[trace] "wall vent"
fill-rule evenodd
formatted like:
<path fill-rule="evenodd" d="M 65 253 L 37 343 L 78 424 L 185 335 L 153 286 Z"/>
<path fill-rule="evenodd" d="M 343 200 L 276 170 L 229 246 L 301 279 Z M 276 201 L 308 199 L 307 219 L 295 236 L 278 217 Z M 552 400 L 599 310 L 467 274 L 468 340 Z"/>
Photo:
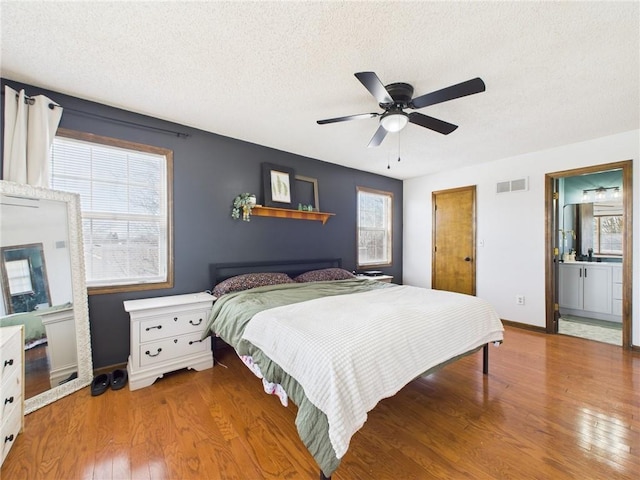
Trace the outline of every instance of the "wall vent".
<path fill-rule="evenodd" d="M 498 182 L 496 186 L 496 193 L 500 194 L 503 193 L 513 192 L 520 191 L 524 191 L 528 190 L 528 177 L 507 181 Z"/>

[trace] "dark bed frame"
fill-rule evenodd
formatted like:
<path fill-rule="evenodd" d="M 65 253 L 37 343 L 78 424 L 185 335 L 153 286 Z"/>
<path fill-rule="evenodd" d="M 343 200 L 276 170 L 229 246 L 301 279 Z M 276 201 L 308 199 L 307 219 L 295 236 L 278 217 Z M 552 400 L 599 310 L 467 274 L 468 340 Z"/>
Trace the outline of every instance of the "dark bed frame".
<path fill-rule="evenodd" d="M 210 264 L 211 289 L 217 284 L 228 278 L 238 275 L 250 273 L 263 273 L 272 272 L 285 273 L 292 278 L 308 271 L 326 268 L 342 268 L 342 260 L 339 258 L 319 258 L 321 259 L 301 260 L 266 261 L 248 262 L 233 262 Z M 488 343 L 482 346 L 483 354 L 483 374 L 488 375 L 488 370 L 489 354 Z M 322 471 L 320 471 L 320 480 L 331 480 L 331 477 L 326 477 Z"/>

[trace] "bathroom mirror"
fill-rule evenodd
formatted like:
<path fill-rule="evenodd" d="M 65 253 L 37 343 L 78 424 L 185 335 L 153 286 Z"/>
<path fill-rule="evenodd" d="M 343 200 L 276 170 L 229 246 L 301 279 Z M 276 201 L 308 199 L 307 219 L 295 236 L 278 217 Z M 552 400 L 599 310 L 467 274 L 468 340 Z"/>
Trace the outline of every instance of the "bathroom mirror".
<path fill-rule="evenodd" d="M 587 257 L 589 249 L 594 249 L 594 217 L 622 216 L 622 201 L 603 201 L 601 202 L 593 202 L 565 204 L 562 209 L 562 227 L 560 231 L 561 249 L 562 254 L 575 250 L 578 257 Z"/>
<path fill-rule="evenodd" d="M 0 271 L 2 299 L 0 303 L 0 326 L 23 325 L 25 333 L 25 413 L 29 413 L 62 397 L 90 384 L 93 377 L 81 221 L 79 198 L 76 194 L 0 181 Z"/>

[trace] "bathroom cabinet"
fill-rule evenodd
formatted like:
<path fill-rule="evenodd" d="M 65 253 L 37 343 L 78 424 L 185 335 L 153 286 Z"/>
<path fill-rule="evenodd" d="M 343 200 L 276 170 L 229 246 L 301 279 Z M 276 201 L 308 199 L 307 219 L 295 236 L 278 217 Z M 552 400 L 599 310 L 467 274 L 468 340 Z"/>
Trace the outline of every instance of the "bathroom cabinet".
<path fill-rule="evenodd" d="M 620 267 L 592 262 L 567 262 L 560 264 L 559 272 L 559 306 L 564 313 L 613 321 L 622 321 L 613 309 L 614 303 L 613 299 L 615 291 L 613 270 Z M 615 279 L 619 278 L 616 273 Z"/>
<path fill-rule="evenodd" d="M 622 270 L 622 264 L 618 265 L 612 265 L 612 314 L 618 316 L 622 317 L 622 287 L 623 283 Z"/>

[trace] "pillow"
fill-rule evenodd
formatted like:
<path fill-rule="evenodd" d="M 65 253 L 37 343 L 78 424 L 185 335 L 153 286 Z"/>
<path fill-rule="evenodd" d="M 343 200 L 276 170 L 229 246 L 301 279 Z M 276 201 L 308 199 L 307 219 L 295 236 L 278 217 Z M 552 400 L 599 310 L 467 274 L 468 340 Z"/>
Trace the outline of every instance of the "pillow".
<path fill-rule="evenodd" d="M 283 273 L 250 273 L 231 277 L 217 284 L 213 290 L 212 295 L 219 297 L 227 293 L 236 292 L 262 286 L 290 283 L 294 283 L 292 279 L 287 275 Z"/>
<path fill-rule="evenodd" d="M 294 280 L 297 282 L 309 282 L 324 281 L 341 280 L 354 278 L 354 275 L 350 272 L 341 268 L 328 268 L 324 269 L 309 271 L 297 276 Z"/>

